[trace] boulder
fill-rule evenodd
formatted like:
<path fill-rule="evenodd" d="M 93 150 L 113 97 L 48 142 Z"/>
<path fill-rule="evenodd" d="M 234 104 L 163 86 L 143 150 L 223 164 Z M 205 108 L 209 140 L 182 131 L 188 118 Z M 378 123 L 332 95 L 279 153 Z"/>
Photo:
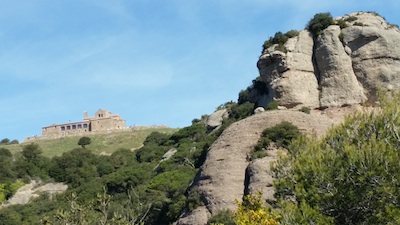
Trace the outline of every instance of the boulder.
<path fill-rule="evenodd" d="M 339 37 L 341 33 L 340 27 L 336 25 L 332 25 L 325 29 L 322 34 L 318 36 L 315 53 L 315 56 L 320 75 L 320 87 L 321 91 L 320 98 L 320 106 L 324 108 L 329 107 L 348 105 L 364 102 L 366 98 L 362 87 L 359 83 L 353 71 L 351 58 L 346 52 L 342 43 Z"/>
<path fill-rule="evenodd" d="M 328 128 L 333 124 L 342 120 L 335 121 L 325 116 L 318 114 L 306 114 L 298 111 L 284 110 L 274 110 L 254 115 L 230 125 L 212 145 L 207 154 L 206 159 L 194 181 L 191 187 L 191 191 L 197 191 L 205 201 L 207 210 L 212 216 L 224 209 L 236 210 L 236 205 L 235 200 L 241 200 L 246 187 L 250 187 L 253 192 L 257 186 L 261 188 L 266 184 L 250 184 L 246 183 L 246 169 L 249 165 L 248 156 L 260 138 L 263 130 L 268 127 L 273 126 L 283 121 L 288 121 L 298 126 L 302 132 L 310 134 L 314 133 L 319 136 L 323 135 Z M 177 222 L 186 221 L 199 215 L 205 215 L 203 209 L 183 215 Z M 265 174 L 260 172 L 260 176 L 252 176 L 254 181 L 262 178 Z M 191 221 L 193 225 L 200 224 L 204 224 L 202 221 L 198 222 Z M 265 196 L 272 196 L 272 191 L 268 190 Z M 258 172 L 264 169 L 257 169 Z"/>
<path fill-rule="evenodd" d="M 216 111 L 210 115 L 208 117 L 206 123 L 207 128 L 211 130 L 216 128 L 222 125 L 222 123 L 223 119 L 228 117 L 228 114 L 227 109 L 221 109 Z"/>
<path fill-rule="evenodd" d="M 268 49 L 261 55 L 257 65 L 259 69 L 260 76 L 267 85 L 268 91 L 268 97 L 264 98 L 270 102 L 274 100 L 278 101 L 280 105 L 290 108 L 297 106 L 307 106 L 312 108 L 319 107 L 319 101 L 318 82 L 314 72 L 314 67 L 312 59 L 313 53 L 313 39 L 311 35 L 307 30 L 302 30 L 297 37 L 290 38 L 285 45 L 287 52 L 276 51 L 272 48 Z"/>
<path fill-rule="evenodd" d="M 376 102 L 376 91 L 380 88 L 389 89 L 391 88 L 399 90 L 400 86 L 400 32 L 397 27 L 393 27 L 385 29 L 380 28 L 384 25 L 380 25 L 378 26 L 354 26 L 348 27 L 342 30 L 344 42 L 351 50 L 351 54 L 353 70 L 357 78 L 362 85 L 370 103 Z M 368 21 L 374 21 L 372 18 Z M 369 16 L 374 18 L 377 16 Z"/>
<path fill-rule="evenodd" d="M 211 215 L 205 206 L 201 206 L 195 209 L 191 212 L 187 214 L 182 215 L 176 223 L 176 225 L 206 225 Z"/>
<path fill-rule="evenodd" d="M 268 151 L 268 155 L 265 157 L 253 160 L 249 164 L 246 171 L 247 178 L 249 182 L 246 192 L 247 193 L 256 193 L 261 190 L 263 199 L 270 200 L 275 200 L 274 196 L 275 190 L 273 186 L 273 182 L 274 180 L 272 176 L 271 166 L 275 163 L 278 158 L 278 153 L 283 153 L 283 151 L 275 148 L 269 148 Z"/>

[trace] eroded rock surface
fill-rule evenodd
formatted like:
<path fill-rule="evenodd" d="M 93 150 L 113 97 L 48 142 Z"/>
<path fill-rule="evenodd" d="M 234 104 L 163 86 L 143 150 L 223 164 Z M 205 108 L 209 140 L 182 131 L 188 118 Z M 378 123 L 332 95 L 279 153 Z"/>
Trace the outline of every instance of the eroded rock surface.
<path fill-rule="evenodd" d="M 397 26 L 389 24 L 381 17 L 375 13 L 357 12 L 336 19 L 336 21 L 344 20 L 347 26 L 341 29 L 338 25 L 333 25 L 324 30 L 318 37 L 314 37 L 306 30 L 301 31 L 297 37 L 290 38 L 284 45 L 286 52 L 279 51 L 273 46 L 263 51 L 257 64 L 261 77 L 268 87 L 268 94 L 264 98 L 263 107 L 275 99 L 280 105 L 290 108 L 298 108 L 304 106 L 315 108 L 337 107 L 367 102 L 375 103 L 377 89 L 400 89 L 400 32 Z M 348 20 L 351 16 L 354 20 Z"/>
<path fill-rule="evenodd" d="M 213 215 L 224 209 L 236 209 L 235 199 L 241 200 L 247 186 L 252 189 L 259 187 L 263 190 L 268 190 L 263 185 L 254 183 L 251 185 L 245 184 L 246 169 L 249 165 L 248 156 L 258 141 L 264 129 L 275 125 L 283 121 L 288 121 L 294 124 L 304 133 L 315 134 L 319 136 L 323 135 L 328 128 L 342 120 L 335 120 L 318 113 L 308 114 L 297 111 L 284 110 L 268 111 L 254 115 L 229 126 L 213 144 L 210 148 L 205 161 L 191 189 L 196 190 L 205 200 L 206 208 L 201 208 L 183 216 L 177 223 L 182 224 L 190 218 L 195 218 L 202 217 L 207 214 L 205 210 L 210 213 L 207 215 Z M 267 160 L 272 161 L 276 159 L 276 154 L 272 154 Z M 191 220 L 194 224 L 206 224 L 205 220 L 194 222 Z M 261 179 L 260 176 L 265 176 L 265 173 L 258 176 L 253 176 L 253 179 Z M 271 197 L 272 191 L 269 190 L 265 194 Z"/>

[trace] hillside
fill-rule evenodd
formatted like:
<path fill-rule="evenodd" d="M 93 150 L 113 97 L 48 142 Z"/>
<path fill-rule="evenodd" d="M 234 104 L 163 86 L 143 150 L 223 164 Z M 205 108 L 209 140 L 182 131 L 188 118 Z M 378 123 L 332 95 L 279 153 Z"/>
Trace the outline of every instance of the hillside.
<path fill-rule="evenodd" d="M 278 32 L 264 43 L 264 49 L 257 63 L 260 75 L 257 79 L 253 80 L 253 85 L 242 91 L 239 96 L 239 103 L 251 102 L 260 107 L 267 109 L 273 108 L 288 109 L 275 112 L 263 112 L 240 121 L 227 128 L 211 147 L 206 160 L 190 191 L 199 194 L 205 203 L 192 211 L 184 214 L 177 223 L 181 225 L 198 224 L 206 224 L 210 217 L 217 215 L 225 209 L 235 210 L 237 206 L 234 199 L 240 199 L 245 194 L 262 190 L 267 194 L 263 196 L 268 200 L 274 200 L 273 179 L 271 175 L 269 165 L 277 159 L 275 148 L 261 163 L 252 161 L 248 158 L 261 136 L 262 130 L 284 121 L 290 121 L 306 133 L 313 129 L 321 139 L 333 124 L 343 122 L 343 115 L 352 113 L 366 106 L 376 106 L 380 93 L 389 92 L 400 89 L 399 69 L 400 65 L 400 31 L 397 25 L 389 24 L 380 15 L 370 12 L 358 12 L 333 19 L 329 13 L 316 14 L 309 22 L 306 29 L 301 31 Z M 311 115 L 303 115 L 292 110 L 311 110 Z"/>
<path fill-rule="evenodd" d="M 143 127 L 143 128 L 126 131 L 98 134 L 92 134 L 87 136 L 91 138 L 91 144 L 85 147 L 96 154 L 110 154 L 115 151 L 122 148 L 132 150 L 140 148 L 143 144 L 143 142 L 150 133 L 154 132 L 158 132 L 166 134 L 171 134 L 178 130 L 174 128 L 166 128 L 158 127 L 160 128 Z M 33 141 L 39 145 L 42 151 L 42 155 L 48 157 L 59 156 L 63 153 L 80 147 L 77 143 L 81 136 L 72 136 L 70 137 L 66 137 L 54 139 L 38 139 Z M 23 147 L 31 142 L 24 142 L 20 144 L 14 144 L 2 146 L 14 153 L 22 151 Z"/>
<path fill-rule="evenodd" d="M 278 32 L 264 43 L 264 48 L 256 64 L 260 74 L 247 89 L 241 91 L 237 102 L 227 102 L 218 107 L 214 113 L 192 120 L 192 125 L 179 129 L 154 129 L 90 136 L 92 143 L 84 149 L 77 145 L 79 137 L 40 141 L 18 145 L 5 145 L 13 152 L 22 152 L 13 155 L 6 149 L 1 149 L 0 201 L 7 202 L 22 182 L 26 183 L 37 178 L 49 182 L 58 182 L 69 186 L 65 192 L 54 195 L 42 194 L 25 205 L 14 205 L 0 209 L 0 224 L 99 224 L 111 224 L 206 225 L 211 223 L 232 224 L 399 224 L 400 218 L 400 143 L 399 133 L 400 127 L 400 80 L 398 75 L 400 66 L 400 31 L 396 25 L 389 24 L 376 13 L 357 12 L 336 18 L 327 13 L 316 14 L 303 31 Z M 260 191 L 262 199 L 255 204 L 244 197 Z M 269 217 L 267 223 L 254 222 L 255 218 Z M 238 217 L 248 222 L 240 223 Z"/>

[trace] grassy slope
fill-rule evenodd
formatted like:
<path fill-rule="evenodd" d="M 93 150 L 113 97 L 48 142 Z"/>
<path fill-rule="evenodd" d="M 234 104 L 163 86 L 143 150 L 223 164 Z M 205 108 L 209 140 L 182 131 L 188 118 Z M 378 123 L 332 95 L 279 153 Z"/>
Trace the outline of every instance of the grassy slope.
<path fill-rule="evenodd" d="M 171 134 L 179 129 L 173 128 L 145 128 L 137 130 L 131 131 L 126 131 L 104 134 L 88 135 L 91 139 L 91 144 L 85 147 L 91 150 L 97 154 L 111 153 L 121 148 L 124 148 L 133 150 L 142 146 L 144 140 L 151 132 L 156 131 L 163 133 Z M 77 144 L 80 137 L 67 137 L 63 138 L 43 140 L 37 140 L 34 142 L 38 144 L 43 152 L 43 156 L 49 157 L 58 156 L 62 155 L 63 152 L 69 151 L 75 148 L 81 148 Z M 5 145 L 1 145 L 0 147 L 6 148 L 15 153 L 21 151 L 24 145 L 26 145 L 29 143 L 20 143 L 22 144 Z"/>

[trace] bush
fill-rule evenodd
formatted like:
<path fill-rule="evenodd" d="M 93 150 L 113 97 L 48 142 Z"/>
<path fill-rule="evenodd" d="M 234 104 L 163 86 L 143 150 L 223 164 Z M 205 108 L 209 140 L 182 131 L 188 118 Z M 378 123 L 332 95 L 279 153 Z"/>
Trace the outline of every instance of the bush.
<path fill-rule="evenodd" d="M 352 25 L 357 26 L 364 26 L 364 24 L 360 22 L 356 22 Z"/>
<path fill-rule="evenodd" d="M 341 29 L 348 27 L 348 26 L 345 20 L 339 19 L 341 20 L 338 20 L 336 24 L 339 26 L 340 26 Z"/>
<path fill-rule="evenodd" d="M 310 20 L 307 26 L 307 29 L 316 37 L 320 35 L 324 29 L 325 29 L 329 26 L 335 24 L 333 19 L 330 13 L 318 13 Z"/>
<path fill-rule="evenodd" d="M 250 102 L 246 102 L 240 105 L 233 105 L 230 111 L 229 116 L 237 121 L 238 120 L 243 119 L 253 114 L 255 104 Z"/>
<path fill-rule="evenodd" d="M 10 143 L 10 139 L 6 138 L 5 138 L 1 140 L 0 143 L 1 144 L 2 144 L 6 145 Z"/>
<path fill-rule="evenodd" d="M 311 110 L 309 107 L 304 106 L 300 109 L 298 110 L 301 112 L 303 112 L 307 114 L 310 114 Z"/>
<path fill-rule="evenodd" d="M 292 140 L 300 136 L 301 133 L 297 127 L 291 123 L 286 121 L 284 121 L 272 127 L 268 128 L 267 128 L 263 131 L 262 136 L 263 138 L 267 138 L 274 142 L 278 147 L 282 147 L 287 148 Z"/>
<path fill-rule="evenodd" d="M 292 124 L 285 121 L 272 127 L 268 128 L 264 130 L 260 139 L 257 144 L 253 150 L 250 154 L 250 159 L 262 158 L 268 155 L 267 147 L 273 142 L 279 147 L 283 147 L 287 148 L 291 141 L 296 138 L 300 135 L 298 128 Z"/>
<path fill-rule="evenodd" d="M 344 21 L 348 22 L 352 22 L 358 19 L 358 18 L 354 16 L 351 16 L 347 17 Z"/>
<path fill-rule="evenodd" d="M 275 47 L 275 50 L 284 51 L 282 52 L 287 52 L 286 48 L 284 46 L 288 39 L 299 35 L 299 32 L 295 30 L 291 30 L 284 34 L 281 32 L 276 32 L 274 36 L 275 37 L 271 37 L 266 41 L 265 41 L 263 45 L 263 49 L 266 49 L 274 45 L 275 44 L 277 44 L 277 47 Z"/>
<path fill-rule="evenodd" d="M 234 215 L 233 215 L 232 211 L 228 210 L 223 210 L 218 213 L 219 214 L 214 215 L 209 219 L 208 224 L 215 224 L 232 225 L 236 225 L 236 223 L 234 219 Z"/>
<path fill-rule="evenodd" d="M 400 102 L 400 93 L 388 98 L 381 98 L 381 109 L 378 113 L 358 114 L 348 118 L 343 124 L 330 130 L 324 139 L 308 138 L 304 137 L 292 142 L 288 157 L 280 160 L 274 169 L 277 180 L 275 186 L 277 191 L 276 196 L 278 200 L 293 199 L 299 208 L 305 206 L 327 217 L 333 218 L 335 224 L 399 224 L 400 218 L 400 201 L 398 201 L 400 194 L 400 162 L 398 131 L 400 127 L 400 106 L 392 102 Z"/>
<path fill-rule="evenodd" d="M 266 111 L 267 110 L 274 110 L 278 109 L 279 104 L 278 103 L 278 102 L 274 100 L 275 101 L 273 101 L 267 105 Z"/>
<path fill-rule="evenodd" d="M 287 32 L 286 31 L 285 36 L 287 36 L 289 38 L 295 37 L 299 35 L 299 32 L 296 30 L 291 30 Z"/>
<path fill-rule="evenodd" d="M 234 217 L 237 224 L 244 225 L 256 225 L 254 224 L 263 225 L 280 225 L 279 221 L 282 217 L 276 213 L 271 211 L 271 209 L 263 206 L 265 201 L 262 198 L 262 193 L 260 192 L 257 194 L 253 194 L 244 196 L 243 202 L 237 202 L 238 209 L 234 213 Z"/>
<path fill-rule="evenodd" d="M 91 139 L 89 137 L 83 136 L 85 137 L 81 137 L 78 142 L 78 146 L 79 145 L 83 148 L 85 148 L 85 146 L 90 144 L 91 143 Z"/>

